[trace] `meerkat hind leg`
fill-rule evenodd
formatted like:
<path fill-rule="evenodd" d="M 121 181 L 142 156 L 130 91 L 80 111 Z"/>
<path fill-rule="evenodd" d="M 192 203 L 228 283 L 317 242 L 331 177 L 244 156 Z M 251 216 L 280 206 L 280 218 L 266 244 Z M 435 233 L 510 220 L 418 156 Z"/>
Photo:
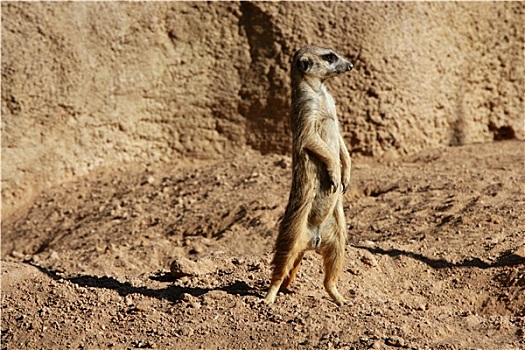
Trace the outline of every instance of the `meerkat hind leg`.
<path fill-rule="evenodd" d="M 344 249 L 341 249 L 340 245 L 335 242 L 329 242 L 321 251 L 325 271 L 324 286 L 326 290 L 330 296 L 338 305 L 342 305 L 346 303 L 346 301 L 337 290 L 337 283 L 339 275 L 342 269 Z"/>
<path fill-rule="evenodd" d="M 294 277 L 297 272 L 304 250 L 297 246 L 289 252 L 285 251 L 276 251 L 276 254 L 274 258 L 274 268 L 270 287 L 264 300 L 267 303 L 273 303 L 277 295 L 284 280 L 288 277 L 289 281 L 287 282 L 288 286 L 291 282 L 290 277 Z M 293 272 L 293 276 L 289 273 Z"/>
<path fill-rule="evenodd" d="M 338 291 L 336 285 L 343 266 L 345 238 L 344 232 L 344 215 L 341 219 L 342 208 L 335 208 L 334 213 L 334 217 L 330 219 L 330 223 L 326 225 L 325 232 L 326 238 L 320 248 L 320 252 L 323 258 L 324 271 L 325 271 L 324 285 L 326 290 L 330 296 L 338 305 L 342 305 L 347 302 Z"/>
<path fill-rule="evenodd" d="M 263 301 L 268 304 L 274 303 L 275 300 L 278 292 L 280 288 L 280 286 L 282 282 L 280 281 L 276 281 L 273 279 L 272 278 L 272 282 L 266 296 Z"/>
<path fill-rule="evenodd" d="M 288 288 L 296 276 L 300 266 L 301 261 L 304 256 L 304 252 L 303 252 L 301 253 L 300 253 L 296 260 L 295 260 L 293 269 L 291 271 L 288 277 L 284 279 L 284 281 L 282 284 L 282 288 Z"/>

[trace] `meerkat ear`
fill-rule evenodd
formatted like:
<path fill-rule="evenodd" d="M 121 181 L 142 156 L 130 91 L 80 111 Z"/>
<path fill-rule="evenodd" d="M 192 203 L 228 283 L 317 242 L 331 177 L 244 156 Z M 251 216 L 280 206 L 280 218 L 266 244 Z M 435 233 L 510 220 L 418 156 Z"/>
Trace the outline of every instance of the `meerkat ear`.
<path fill-rule="evenodd" d="M 310 70 L 313 64 L 313 62 L 308 58 L 301 58 L 297 63 L 298 68 L 301 72 L 305 73 Z"/>

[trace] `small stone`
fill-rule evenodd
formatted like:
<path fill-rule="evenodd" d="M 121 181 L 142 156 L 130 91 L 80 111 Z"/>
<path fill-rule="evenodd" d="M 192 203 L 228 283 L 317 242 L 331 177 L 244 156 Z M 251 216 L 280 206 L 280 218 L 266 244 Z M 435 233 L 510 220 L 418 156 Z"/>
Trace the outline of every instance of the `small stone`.
<path fill-rule="evenodd" d="M 381 347 L 381 343 L 380 341 L 376 341 L 369 347 L 372 349 L 380 349 Z"/>
<path fill-rule="evenodd" d="M 205 251 L 203 247 L 200 245 L 197 244 L 193 246 L 191 250 L 190 248 L 190 254 L 201 254 Z"/>
<path fill-rule="evenodd" d="M 211 291 L 207 293 L 202 296 L 201 297 L 202 304 L 207 306 L 214 305 L 217 301 L 225 299 L 227 296 L 227 292 L 220 290 L 211 290 Z"/>
<path fill-rule="evenodd" d="M 188 336 L 188 337 L 193 335 L 194 334 L 194 330 L 190 327 L 183 327 L 179 329 L 179 334 L 183 336 Z"/>
<path fill-rule="evenodd" d="M 154 177 L 150 175 L 150 176 L 147 177 L 147 180 L 148 184 L 154 184 L 155 180 L 155 179 Z"/>
<path fill-rule="evenodd" d="M 515 250 L 514 250 L 513 254 L 518 255 L 525 258 L 525 244 L 523 245 Z"/>
<path fill-rule="evenodd" d="M 285 159 L 283 159 L 276 161 L 274 164 L 274 165 L 282 168 L 282 169 L 286 169 L 288 166 L 288 165 Z"/>
<path fill-rule="evenodd" d="M 191 294 L 187 293 L 183 293 L 180 298 L 180 300 L 187 302 L 189 302 L 193 300 L 193 296 Z"/>
<path fill-rule="evenodd" d="M 190 307 L 196 309 L 200 309 L 202 305 L 200 305 L 202 304 L 196 301 L 192 301 L 194 302 L 190 302 Z"/>
<path fill-rule="evenodd" d="M 388 337 L 385 341 L 386 344 L 391 346 L 398 347 L 404 347 L 405 345 L 405 340 L 402 338 L 398 336 L 390 336 L 392 337 Z"/>
<path fill-rule="evenodd" d="M 245 260 L 242 258 L 233 258 L 232 261 L 233 264 L 237 265 L 241 265 L 245 263 Z"/>
<path fill-rule="evenodd" d="M 362 245 L 369 248 L 374 248 L 376 245 L 376 243 L 370 240 L 365 240 L 361 242 L 361 246 Z"/>
<path fill-rule="evenodd" d="M 24 259 L 25 257 L 25 255 L 17 251 L 12 250 L 14 251 L 11 252 L 11 256 L 15 257 L 13 258 Z"/>
<path fill-rule="evenodd" d="M 425 311 L 427 308 L 427 304 L 423 303 L 422 303 L 418 305 L 417 304 L 416 310 L 421 311 Z"/>
<path fill-rule="evenodd" d="M 127 306 L 133 306 L 134 304 L 133 297 L 130 295 L 126 295 L 124 299 L 125 302 Z"/>
<path fill-rule="evenodd" d="M 213 272 L 216 268 L 215 264 L 211 260 L 203 258 L 196 261 L 193 261 L 183 257 L 180 257 L 174 260 L 173 260 L 170 266 L 170 271 L 172 276 L 178 278 L 186 276 L 198 276 L 207 274 Z"/>
<path fill-rule="evenodd" d="M 129 129 L 125 123 L 121 122 L 118 123 L 118 124 L 120 131 L 125 132 L 127 132 Z"/>
<path fill-rule="evenodd" d="M 375 258 L 369 251 L 365 251 L 361 257 L 361 261 L 366 264 L 370 266 L 374 267 L 378 266 L 377 260 Z"/>

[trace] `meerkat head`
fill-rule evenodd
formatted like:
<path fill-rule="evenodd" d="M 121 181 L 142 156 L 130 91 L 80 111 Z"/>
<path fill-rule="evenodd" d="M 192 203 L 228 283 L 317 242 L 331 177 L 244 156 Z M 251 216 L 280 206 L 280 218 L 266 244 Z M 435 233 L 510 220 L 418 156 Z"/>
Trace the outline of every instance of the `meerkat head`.
<path fill-rule="evenodd" d="M 306 77 L 306 76 L 318 78 L 322 80 L 338 75 L 351 70 L 353 67 L 352 63 L 337 54 L 332 50 L 315 46 L 308 46 L 300 49 L 296 52 L 293 58 L 292 74 L 298 73 Z"/>

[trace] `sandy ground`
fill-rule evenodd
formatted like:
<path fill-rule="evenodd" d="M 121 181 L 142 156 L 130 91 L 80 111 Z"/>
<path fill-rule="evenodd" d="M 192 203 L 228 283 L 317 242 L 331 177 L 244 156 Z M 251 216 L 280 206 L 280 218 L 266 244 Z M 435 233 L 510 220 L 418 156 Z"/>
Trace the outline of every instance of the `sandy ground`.
<path fill-rule="evenodd" d="M 50 189 L 36 198 L 32 205 L 2 223 L 2 349 L 125 349 L 144 348 L 167 349 L 445 349 L 525 349 L 525 142 L 509 141 L 427 151 L 405 159 L 377 162 L 354 159 L 351 187 L 345 205 L 349 234 L 344 268 L 338 288 L 351 303 L 338 308 L 323 290 L 321 259 L 314 253 L 307 254 L 296 280 L 288 293 L 279 293 L 276 303 L 270 306 L 260 303 L 269 283 L 271 253 L 278 221 L 287 202 L 292 161 L 287 157 L 249 153 L 235 160 L 164 165 L 154 164 L 103 170 Z M 169 274 L 172 260 L 178 262 L 179 278 Z"/>

